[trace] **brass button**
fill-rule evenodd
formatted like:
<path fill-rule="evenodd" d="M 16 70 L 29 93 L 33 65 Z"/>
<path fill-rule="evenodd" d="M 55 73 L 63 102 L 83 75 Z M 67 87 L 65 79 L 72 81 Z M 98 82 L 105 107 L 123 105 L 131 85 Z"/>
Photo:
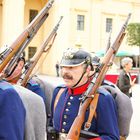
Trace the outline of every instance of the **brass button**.
<path fill-rule="evenodd" d="M 66 112 L 70 111 L 68 110 L 70 109 L 66 109 Z"/>
<path fill-rule="evenodd" d="M 72 100 L 73 98 L 71 95 L 70 99 Z"/>
<path fill-rule="evenodd" d="M 71 104 L 71 102 L 70 102 L 67 103 L 69 107 Z"/>
<path fill-rule="evenodd" d="M 66 125 L 66 122 L 63 122 L 63 125 Z"/>
<path fill-rule="evenodd" d="M 64 115 L 64 118 L 67 119 L 67 115 Z"/>

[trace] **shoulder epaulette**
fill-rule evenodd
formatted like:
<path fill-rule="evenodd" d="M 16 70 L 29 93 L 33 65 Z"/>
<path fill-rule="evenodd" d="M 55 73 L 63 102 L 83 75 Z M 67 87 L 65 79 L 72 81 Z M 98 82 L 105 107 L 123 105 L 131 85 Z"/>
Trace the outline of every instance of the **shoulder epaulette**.
<path fill-rule="evenodd" d="M 58 85 L 57 88 L 66 88 L 66 85 L 62 84 L 60 85 Z"/>
<path fill-rule="evenodd" d="M 117 86 L 115 84 L 107 80 L 104 80 L 102 84 L 103 85 L 107 85 L 111 86 L 115 88 Z"/>
<path fill-rule="evenodd" d="M 30 79 L 28 82 L 28 84 L 29 84 L 33 86 L 37 86 L 39 84 L 34 80 Z"/>
<path fill-rule="evenodd" d="M 9 83 L 3 80 L 0 80 L 0 89 L 2 90 L 4 90 L 9 89 L 14 87 Z"/>
<path fill-rule="evenodd" d="M 98 93 L 103 95 L 106 96 L 109 94 L 110 94 L 106 89 L 102 88 L 99 87 L 98 89 Z"/>

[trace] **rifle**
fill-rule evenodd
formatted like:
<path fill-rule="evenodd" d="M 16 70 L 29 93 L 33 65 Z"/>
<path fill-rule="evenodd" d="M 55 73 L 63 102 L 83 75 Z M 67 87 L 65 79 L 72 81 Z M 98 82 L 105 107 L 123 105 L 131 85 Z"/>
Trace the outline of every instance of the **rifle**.
<path fill-rule="evenodd" d="M 26 64 L 25 65 L 24 67 L 25 69 L 17 83 L 23 86 L 27 86 L 26 85 L 30 75 L 33 70 L 33 69 L 37 63 L 41 56 L 43 52 L 48 52 L 50 49 L 52 45 L 53 44 L 49 45 L 46 49 L 46 47 L 52 38 L 53 38 L 53 43 L 55 38 L 56 37 L 58 28 L 63 17 L 62 15 L 60 18 L 60 19 L 54 28 L 49 35 L 45 40 L 41 46 L 41 47 L 35 54 L 31 60 Z"/>
<path fill-rule="evenodd" d="M 23 52 L 26 47 L 33 38 L 37 32 L 48 16 L 49 14 L 48 12 L 54 2 L 54 0 L 50 0 L 39 13 L 34 19 L 26 28 L 17 38 L 10 47 L 6 48 L 6 50 L 1 53 L 0 56 L 0 71 L 1 73 L 7 64 L 8 64 L 8 65 L 5 71 L 4 70 L 4 75 L 1 76 L 5 77 L 11 73 L 12 69 L 13 66 Z"/>
<path fill-rule="evenodd" d="M 79 138 L 81 129 L 85 118 L 85 114 L 86 110 L 94 97 L 95 94 L 98 88 L 101 84 L 104 78 L 104 76 L 108 68 L 108 64 L 109 64 L 113 57 L 117 52 L 125 35 L 125 31 L 129 20 L 131 15 L 130 13 L 127 18 L 118 35 L 112 46 L 109 48 L 104 57 L 101 64 L 100 65 L 96 71 L 94 76 L 86 91 L 83 95 L 81 99 L 81 105 L 80 105 L 78 114 L 73 123 L 68 133 L 66 140 L 78 140 Z M 91 98 L 88 98 L 89 97 Z"/>

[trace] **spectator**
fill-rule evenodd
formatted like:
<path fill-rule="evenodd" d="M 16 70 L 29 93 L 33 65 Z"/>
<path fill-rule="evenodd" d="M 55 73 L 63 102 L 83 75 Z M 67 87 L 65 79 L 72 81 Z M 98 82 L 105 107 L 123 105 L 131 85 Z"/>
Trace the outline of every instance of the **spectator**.
<path fill-rule="evenodd" d="M 117 81 L 117 85 L 123 93 L 127 95 L 129 98 L 132 97 L 132 87 L 134 86 L 136 78 L 132 80 L 131 77 L 130 71 L 132 68 L 133 64 L 133 60 L 131 58 L 127 57 L 123 58 L 121 61 L 121 65 L 123 69 L 122 70 L 120 73 L 120 74 Z"/>

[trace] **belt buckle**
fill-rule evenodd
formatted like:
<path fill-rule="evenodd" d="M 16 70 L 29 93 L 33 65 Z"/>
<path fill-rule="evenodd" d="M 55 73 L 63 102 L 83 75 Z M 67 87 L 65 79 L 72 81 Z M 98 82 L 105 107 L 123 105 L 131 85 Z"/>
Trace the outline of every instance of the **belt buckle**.
<path fill-rule="evenodd" d="M 63 133 L 59 133 L 59 136 L 60 140 L 65 140 L 67 135 L 68 134 Z"/>

